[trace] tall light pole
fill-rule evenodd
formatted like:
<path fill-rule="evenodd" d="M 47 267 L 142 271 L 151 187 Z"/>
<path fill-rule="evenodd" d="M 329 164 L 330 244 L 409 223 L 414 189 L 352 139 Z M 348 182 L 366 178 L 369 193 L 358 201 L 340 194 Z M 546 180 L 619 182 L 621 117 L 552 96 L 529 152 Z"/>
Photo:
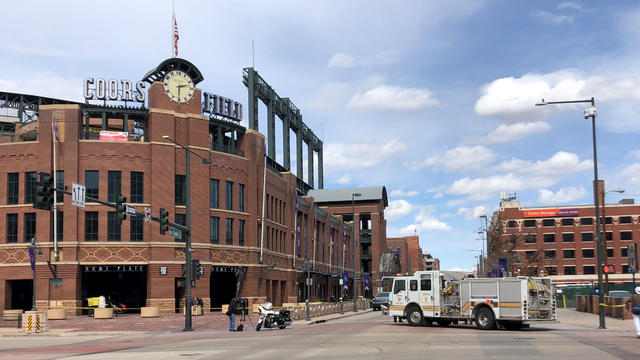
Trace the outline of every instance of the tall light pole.
<path fill-rule="evenodd" d="M 596 224 L 596 237 L 598 251 L 597 254 L 597 271 L 599 303 L 599 329 L 606 329 L 605 322 L 603 271 L 602 267 L 604 256 L 604 249 L 601 228 L 599 205 L 599 191 L 598 176 L 597 157 L 596 134 L 595 122 L 596 116 L 595 100 L 593 96 L 589 99 L 562 101 L 552 101 L 546 102 L 544 99 L 539 103 L 534 104 L 537 106 L 544 106 L 554 104 L 591 103 L 591 107 L 584 110 L 584 119 L 591 118 L 592 128 L 593 157 L 594 175 L 594 201 Z"/>
<path fill-rule="evenodd" d="M 355 197 L 360 197 L 362 194 L 358 192 L 352 194 L 352 230 L 353 236 L 352 240 L 353 244 L 353 290 L 354 296 L 353 301 L 354 299 L 354 312 L 357 312 L 357 297 L 356 268 L 356 238 L 355 231 L 356 227 L 355 214 Z"/>
<path fill-rule="evenodd" d="M 480 249 L 466 249 L 468 250 L 463 250 L 465 251 L 482 252 L 482 250 Z M 478 258 L 479 260 L 481 255 L 474 255 L 474 259 Z M 479 272 L 480 270 L 480 262 L 478 262 L 477 269 Z"/>
<path fill-rule="evenodd" d="M 203 163 L 207 164 L 211 164 L 211 160 L 203 157 L 191 151 L 190 147 L 182 145 L 165 134 L 162 138 L 170 141 L 176 145 L 185 149 L 186 162 L 185 173 L 185 183 L 185 205 L 186 209 L 185 226 L 189 229 L 184 233 L 185 243 L 185 288 L 185 327 L 182 331 L 192 331 L 192 293 L 191 289 L 193 276 L 192 271 L 192 259 L 191 252 L 193 251 L 191 247 L 191 212 L 190 189 L 190 154 L 193 154 L 201 158 Z"/>
<path fill-rule="evenodd" d="M 36 302 L 36 253 L 38 257 L 43 257 L 43 252 L 37 241 L 35 237 L 33 237 L 31 243 L 31 247 L 29 248 L 29 252 L 32 270 L 33 275 L 32 292 L 33 292 L 32 297 L 32 311 L 37 311 Z"/>

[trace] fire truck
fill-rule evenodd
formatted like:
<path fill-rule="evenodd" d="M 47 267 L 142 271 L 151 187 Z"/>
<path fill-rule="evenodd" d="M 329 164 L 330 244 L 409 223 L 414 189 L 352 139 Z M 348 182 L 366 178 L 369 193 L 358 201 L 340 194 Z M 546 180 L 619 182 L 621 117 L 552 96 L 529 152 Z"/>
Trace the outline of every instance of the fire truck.
<path fill-rule="evenodd" d="M 536 322 L 556 321 L 555 289 L 549 278 L 538 277 L 484 278 L 470 278 L 458 272 L 434 271 L 417 271 L 414 275 L 394 277 L 390 297 L 390 304 L 386 314 L 404 319 L 412 326 L 423 325 L 431 325 L 435 322 L 442 326 L 460 322 L 474 322 L 479 329 L 487 330 L 496 328 L 519 329 Z"/>

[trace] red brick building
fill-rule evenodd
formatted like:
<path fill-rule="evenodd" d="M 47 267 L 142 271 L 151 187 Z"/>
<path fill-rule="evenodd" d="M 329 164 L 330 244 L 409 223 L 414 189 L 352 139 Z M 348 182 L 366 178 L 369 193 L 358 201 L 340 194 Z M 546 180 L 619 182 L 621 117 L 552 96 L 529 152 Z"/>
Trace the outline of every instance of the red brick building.
<path fill-rule="evenodd" d="M 226 118 L 204 115 L 201 106 L 203 91 L 195 86 L 203 77 L 194 65 L 182 59 L 169 59 L 147 74 L 147 107 L 116 106 L 103 104 L 78 103 L 19 94 L 0 93 L 0 106 L 28 100 L 39 105 L 26 122 L 22 104 L 14 117 L 1 118 L 0 160 L 0 309 L 31 308 L 32 271 L 29 264 L 29 249 L 34 238 L 44 255 L 35 257 L 37 307 L 65 306 L 71 309 L 82 307 L 90 296 L 111 295 L 131 307 L 156 306 L 166 312 L 180 309 L 184 301 L 183 268 L 185 262 L 184 241 L 160 233 L 159 223 L 130 216 L 119 225 L 113 208 L 94 202 L 86 202 L 84 208 L 73 206 L 69 195 L 57 194 L 58 207 L 54 245 L 53 212 L 33 209 L 35 181 L 33 175 L 39 172 L 54 173 L 54 158 L 57 182 L 71 191 L 72 183 L 85 184 L 88 196 L 111 202 L 121 193 L 140 212 L 149 207 L 152 216 L 158 216 L 160 208 L 168 209 L 171 222 L 185 225 L 187 206 L 185 183 L 190 176 L 192 258 L 199 260 L 203 273 L 192 292 L 194 297 L 202 298 L 206 308 L 218 308 L 236 294 L 255 302 L 270 300 L 276 305 L 306 299 L 306 266 L 312 270 L 313 284 L 310 300 L 327 300 L 354 293 L 350 284 L 341 289 L 339 281 L 346 269 L 348 279 L 354 275 L 352 228 L 342 217 L 351 210 L 340 204 L 319 204 L 305 192 L 312 187 L 265 155 L 265 136 Z M 356 270 L 375 274 L 375 253 L 385 247 L 386 222 L 383 213 L 388 201 L 384 191 L 377 200 L 358 201 L 356 221 L 362 225 L 357 249 Z M 173 100 L 166 84 L 166 74 L 180 70 L 193 81 L 193 97 L 178 93 L 178 101 Z M 190 159 L 190 173 L 186 175 L 186 151 L 163 136 L 189 147 L 194 154 Z M 106 130 L 123 136 L 125 141 L 105 140 Z M 55 117 L 59 140 L 53 140 L 52 122 Z M 231 114 L 231 102 L 224 105 L 226 116 Z M 126 96 L 123 88 L 112 96 Z M 363 287 L 364 278 L 360 277 L 358 286 Z M 211 159 L 211 164 L 204 163 L 201 159 Z M 53 253 L 57 244 L 58 256 Z"/>
<path fill-rule="evenodd" d="M 530 275 L 543 273 L 550 276 L 557 282 L 574 283 L 597 282 L 597 249 L 594 205 L 571 205 L 552 207 L 521 207 L 517 200 L 502 200 L 498 212 L 494 213 L 491 226 L 489 244 L 489 256 L 509 258 L 509 271 Z M 601 189 L 601 231 L 606 234 L 604 263 L 613 265 L 616 273 L 608 275 L 610 282 L 630 282 L 632 276 L 629 272 L 627 246 L 637 243 L 640 237 L 640 207 L 631 200 L 624 200 L 616 204 L 604 204 L 604 194 Z M 604 190 L 604 182 L 599 187 Z"/>
<path fill-rule="evenodd" d="M 427 270 L 426 260 L 423 254 L 423 252 L 419 244 L 419 237 L 414 235 L 415 236 L 410 236 L 391 238 L 387 238 L 387 246 L 390 251 L 395 251 L 399 248 L 401 260 L 401 273 L 412 274 L 417 271 Z"/>

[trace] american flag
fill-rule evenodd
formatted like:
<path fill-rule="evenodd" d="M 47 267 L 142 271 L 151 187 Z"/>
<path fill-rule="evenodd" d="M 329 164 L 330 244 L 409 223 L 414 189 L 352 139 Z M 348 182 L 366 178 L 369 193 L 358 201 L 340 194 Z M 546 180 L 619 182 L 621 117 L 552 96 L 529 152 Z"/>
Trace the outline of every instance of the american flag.
<path fill-rule="evenodd" d="M 178 46 L 179 34 L 177 24 L 177 22 L 174 14 L 174 18 L 173 35 L 173 40 L 174 56 L 177 57 L 178 55 Z"/>

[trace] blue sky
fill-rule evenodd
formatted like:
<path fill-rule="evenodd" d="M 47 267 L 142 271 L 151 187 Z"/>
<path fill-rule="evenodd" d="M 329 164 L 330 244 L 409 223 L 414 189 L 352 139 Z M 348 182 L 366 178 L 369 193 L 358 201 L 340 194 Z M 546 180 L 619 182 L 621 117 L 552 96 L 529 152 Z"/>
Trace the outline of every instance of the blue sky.
<path fill-rule="evenodd" d="M 583 119 L 584 105 L 533 107 L 536 101 L 596 98 L 599 172 L 608 189 L 625 188 L 626 194 L 607 194 L 608 203 L 640 195 L 640 121 L 640 71 L 637 64 L 640 53 L 640 3 L 632 1 L 399 1 L 175 1 L 175 7 L 180 35 L 179 56 L 192 61 L 205 75 L 200 88 L 246 103 L 247 92 L 241 81 L 242 68 L 252 65 L 252 40 L 255 45 L 255 68 L 282 97 L 289 97 L 301 110 L 305 122 L 324 142 L 325 188 L 385 185 L 391 202 L 386 212 L 389 236 L 419 234 L 422 248 L 440 258 L 442 269 L 471 269 L 475 263 L 473 250 L 481 247 L 477 232 L 481 222 L 477 216 L 497 210 L 500 192 L 515 192 L 522 206 L 547 206 L 592 203 L 593 161 L 590 121 Z M 0 90 L 81 101 L 83 77 L 97 77 L 137 80 L 171 54 L 171 1 L 48 2 L 26 1 L 4 5 L 0 29 L 5 36 L 0 46 Z M 265 108 L 261 106 L 261 131 L 266 133 Z M 282 163 L 282 148 L 277 145 L 278 159 Z"/>

